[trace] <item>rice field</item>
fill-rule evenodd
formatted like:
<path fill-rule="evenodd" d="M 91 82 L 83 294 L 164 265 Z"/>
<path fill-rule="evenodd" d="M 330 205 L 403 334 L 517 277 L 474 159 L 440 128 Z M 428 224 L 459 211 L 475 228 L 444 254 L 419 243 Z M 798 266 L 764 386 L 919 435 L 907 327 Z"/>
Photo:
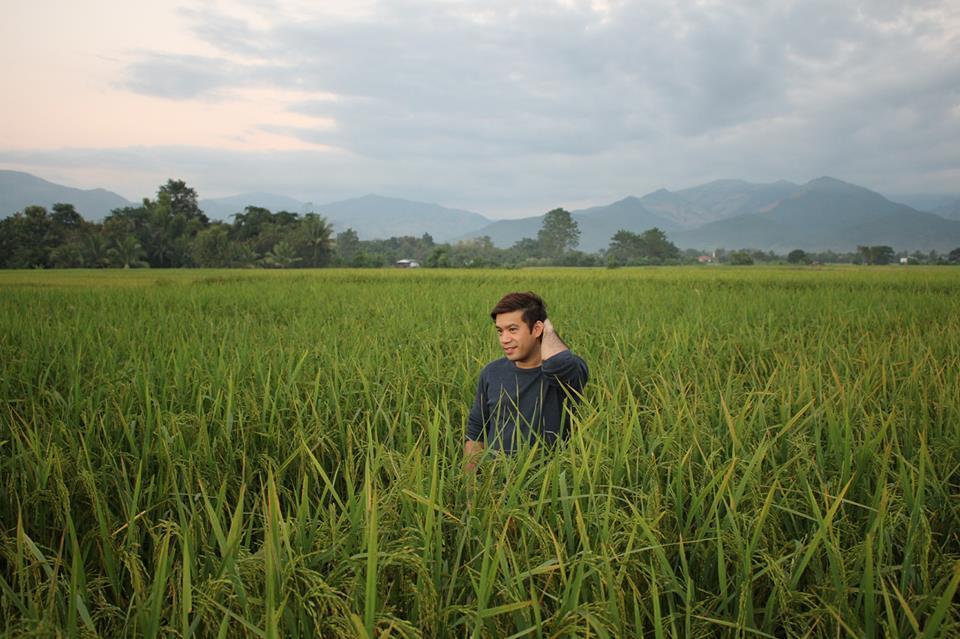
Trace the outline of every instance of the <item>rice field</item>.
<path fill-rule="evenodd" d="M 160 637 L 950 637 L 960 634 L 960 268 L 712 268 L 472 271 L 122 271 L 0 272 L 0 632 L 3 636 Z M 462 471 L 463 431 L 481 366 L 500 355 L 488 311 L 504 292 L 531 289 L 542 295 L 564 340 L 590 364 L 591 379 L 570 440 L 557 449 L 483 460 L 475 477 Z"/>

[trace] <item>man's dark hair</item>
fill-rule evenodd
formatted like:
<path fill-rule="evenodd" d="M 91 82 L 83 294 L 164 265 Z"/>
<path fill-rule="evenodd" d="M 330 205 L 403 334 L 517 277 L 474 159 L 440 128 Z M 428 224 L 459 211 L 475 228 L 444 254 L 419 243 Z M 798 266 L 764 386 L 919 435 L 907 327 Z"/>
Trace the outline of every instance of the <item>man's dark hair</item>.
<path fill-rule="evenodd" d="M 546 306 L 542 299 L 532 292 L 517 292 L 509 293 L 500 300 L 490 313 L 491 318 L 496 322 L 496 315 L 521 310 L 523 311 L 522 318 L 532 333 L 536 321 L 545 321 L 547 317 Z"/>

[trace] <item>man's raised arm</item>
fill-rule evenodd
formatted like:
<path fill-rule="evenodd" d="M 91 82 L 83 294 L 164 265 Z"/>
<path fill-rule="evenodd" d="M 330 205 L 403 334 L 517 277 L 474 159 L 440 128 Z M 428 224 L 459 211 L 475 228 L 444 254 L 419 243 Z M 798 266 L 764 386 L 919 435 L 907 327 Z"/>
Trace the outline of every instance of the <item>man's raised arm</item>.
<path fill-rule="evenodd" d="M 585 362 L 579 357 L 573 354 L 560 338 L 549 319 L 544 322 L 543 338 L 541 345 L 541 355 L 543 370 L 549 383 L 554 384 L 559 383 L 576 392 L 582 392 L 589 375 L 588 368 Z"/>
<path fill-rule="evenodd" d="M 541 348 L 541 359 L 545 360 L 561 352 L 569 350 L 567 346 L 564 344 L 555 330 L 550 319 L 546 319 L 543 324 L 543 328 Z"/>

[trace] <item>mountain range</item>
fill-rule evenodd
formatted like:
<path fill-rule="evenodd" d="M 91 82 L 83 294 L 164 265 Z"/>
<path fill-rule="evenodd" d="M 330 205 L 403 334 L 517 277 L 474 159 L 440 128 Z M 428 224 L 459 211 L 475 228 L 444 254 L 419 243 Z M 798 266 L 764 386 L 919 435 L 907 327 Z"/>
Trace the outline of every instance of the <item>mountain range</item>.
<path fill-rule="evenodd" d="M 463 233 L 465 229 L 481 228 L 491 224 L 491 220 L 479 214 L 463 210 L 446 208 L 439 205 L 371 195 L 318 206 L 315 210 L 326 217 L 338 232 L 351 226 L 361 239 L 382 239 L 394 236 L 412 235 L 419 236 L 428 233 L 437 241 L 445 242 Z"/>
<path fill-rule="evenodd" d="M 581 230 L 579 249 L 590 253 L 607 247 L 613 234 L 622 229 L 638 233 L 653 227 L 661 228 L 680 248 L 749 248 L 786 252 L 792 249 L 850 251 L 861 245 L 887 244 L 899 250 L 947 251 L 960 246 L 960 197 L 936 195 L 917 195 L 902 198 L 916 207 L 893 201 L 871 190 L 833 178 L 822 177 L 801 185 L 792 182 L 752 183 L 740 180 L 720 180 L 676 191 L 661 189 L 640 197 L 629 196 L 607 205 L 571 211 Z M 327 217 L 337 233 L 352 227 L 362 239 L 381 239 L 393 236 L 430 234 L 437 242 L 458 241 L 487 236 L 499 247 L 508 247 L 522 238 L 536 238 L 544 215 L 508 220 L 491 220 L 477 213 L 373 194 L 342 201 L 318 205 L 275 194 L 256 192 L 223 198 L 201 199 L 198 203 L 211 219 L 227 220 L 248 205 L 300 213 L 314 211 Z M 49 207 L 56 202 L 71 202 L 86 219 L 100 220 L 113 209 L 133 204 L 120 196 L 104 189 L 84 190 L 61 186 L 22 172 L 0 170 L 0 215 L 9 215 L 33 203 Z"/>
<path fill-rule="evenodd" d="M 285 211 L 297 213 L 304 213 L 312 210 L 309 205 L 289 197 L 260 192 L 254 192 L 219 198 L 198 199 L 198 205 L 211 220 L 229 221 L 232 215 L 242 211 L 248 206 L 254 206 L 268 209 L 272 212 Z"/>
<path fill-rule="evenodd" d="M 960 199 L 955 199 L 934 209 L 932 212 L 946 219 L 960 220 Z"/>
<path fill-rule="evenodd" d="M 895 203 L 870 190 L 831 178 L 819 178 L 793 190 L 787 195 L 753 212 L 748 212 L 673 234 L 670 238 L 680 247 L 724 246 L 729 248 L 754 247 L 784 253 L 794 249 L 848 251 L 859 245 L 888 245 L 899 249 L 948 251 L 960 245 L 960 221 L 947 219 L 933 213 L 921 212 L 903 204 Z"/>
<path fill-rule="evenodd" d="M 784 253 L 794 249 L 850 251 L 861 245 L 886 244 L 900 249 L 945 251 L 960 246 L 960 216 L 953 218 L 947 204 L 937 210 L 948 215 L 919 211 L 903 204 L 893 202 L 870 190 L 829 177 L 822 177 L 801 185 L 785 181 L 763 184 L 734 180 L 721 180 L 674 192 L 662 189 L 639 198 L 629 197 L 609 205 L 570 212 L 581 231 L 579 249 L 591 252 L 607 247 L 612 236 L 619 228 L 638 233 L 655 226 L 666 232 L 668 238 L 681 248 L 753 248 Z M 535 237 L 543 219 L 543 215 L 515 220 L 502 220 L 462 236 L 467 239 L 488 235 L 496 246 L 505 247 L 522 237 Z"/>
<path fill-rule="evenodd" d="M 943 194 L 930 193 L 928 194 L 901 194 L 889 196 L 891 200 L 907 205 L 919 211 L 934 213 L 948 219 L 960 220 L 960 197 Z"/>
<path fill-rule="evenodd" d="M 71 203 L 87 220 L 100 220 L 113 209 L 131 205 L 132 203 L 116 193 L 103 189 L 85 190 L 59 185 L 21 171 L 0 170 L 0 217 L 5 217 L 32 205 L 40 205 L 50 210 L 55 203 Z"/>
<path fill-rule="evenodd" d="M 438 242 L 445 242 L 463 233 L 465 229 L 476 229 L 490 224 L 491 220 L 476 213 L 443 207 L 439 205 L 381 196 L 372 194 L 352 199 L 319 205 L 297 201 L 291 198 L 264 193 L 251 193 L 230 197 L 199 200 L 198 205 L 212 219 L 228 220 L 233 214 L 243 211 L 246 206 L 259 206 L 275 212 L 283 210 L 299 213 L 315 212 L 324 216 L 332 225 L 336 234 L 352 227 L 361 239 L 383 239 L 394 236 L 412 235 L 419 236 L 428 233 Z"/>

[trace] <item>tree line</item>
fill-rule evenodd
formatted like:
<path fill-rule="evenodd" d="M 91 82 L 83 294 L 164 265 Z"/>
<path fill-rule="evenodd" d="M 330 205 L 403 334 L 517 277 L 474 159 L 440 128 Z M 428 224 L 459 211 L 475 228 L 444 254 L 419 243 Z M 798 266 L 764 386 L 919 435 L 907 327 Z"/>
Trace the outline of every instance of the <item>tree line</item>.
<path fill-rule="evenodd" d="M 89 222 L 69 203 L 54 204 L 49 211 L 43 206 L 30 206 L 0 221 L 0 268 L 137 268 L 215 267 L 310 268 L 333 266 L 388 267 L 403 259 L 411 259 L 426 267 L 485 267 L 539 265 L 584 266 L 624 266 L 693 263 L 704 260 L 736 264 L 785 261 L 797 264 L 820 262 L 889 263 L 902 256 L 887 246 L 862 246 L 852 253 L 808 253 L 798 249 L 784 256 L 762 251 L 717 249 L 707 257 L 697 250 L 680 251 L 658 227 L 639 233 L 619 229 L 612 237 L 607 248 L 595 254 L 576 250 L 581 233 L 570 213 L 560 207 L 547 213 L 535 238 L 521 238 L 508 248 L 497 248 L 488 236 L 451 243 L 436 243 L 430 235 L 393 237 L 382 240 L 362 240 L 351 227 L 335 235 L 332 225 L 318 213 L 273 212 L 263 207 L 249 206 L 232 216 L 232 222 L 212 221 L 199 209 L 197 193 L 181 180 L 169 180 L 159 188 L 155 199 L 145 198 L 140 205 L 115 209 L 101 222 Z M 907 259 L 922 263 L 960 263 L 960 247 L 946 255 L 913 253 Z"/>

